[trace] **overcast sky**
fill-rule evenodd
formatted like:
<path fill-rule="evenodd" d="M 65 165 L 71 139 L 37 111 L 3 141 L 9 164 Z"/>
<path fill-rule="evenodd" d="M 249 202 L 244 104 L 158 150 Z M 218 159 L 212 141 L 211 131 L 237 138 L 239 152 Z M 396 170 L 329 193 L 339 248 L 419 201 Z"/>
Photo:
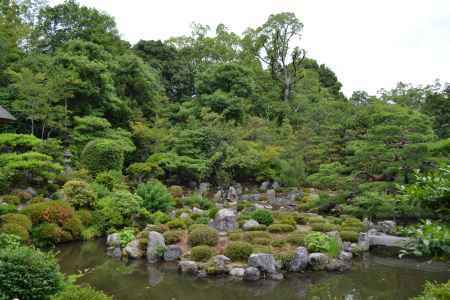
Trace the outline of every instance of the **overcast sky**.
<path fill-rule="evenodd" d="M 165 39 L 190 33 L 190 23 L 197 22 L 213 27 L 222 22 L 231 30 L 241 34 L 247 27 L 256 27 L 262 24 L 270 14 L 287 11 L 294 12 L 304 25 L 302 45 L 308 52 L 308 56 L 328 65 L 335 72 L 342 83 L 345 94 L 350 96 L 353 90 L 364 90 L 374 95 L 380 88 L 393 88 L 399 81 L 416 84 L 429 84 L 439 77 L 443 83 L 450 81 L 450 0 L 272 0 L 164 0 L 160 1 L 144 0 L 78 0 L 82 4 L 96 8 L 115 17 L 120 32 L 123 38 L 135 44 L 139 39 Z M 49 0 L 50 4 L 62 3 L 62 0 Z"/>

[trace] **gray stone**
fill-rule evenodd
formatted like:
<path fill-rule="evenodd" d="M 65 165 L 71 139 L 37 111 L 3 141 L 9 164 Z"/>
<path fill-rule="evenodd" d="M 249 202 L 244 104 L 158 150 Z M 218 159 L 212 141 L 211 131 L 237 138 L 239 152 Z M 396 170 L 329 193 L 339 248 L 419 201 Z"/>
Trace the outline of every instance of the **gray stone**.
<path fill-rule="evenodd" d="M 227 200 L 230 201 L 234 202 L 235 201 L 239 199 L 238 194 L 236 190 L 233 186 L 230 186 L 227 194 Z"/>
<path fill-rule="evenodd" d="M 341 251 L 337 257 L 339 260 L 346 261 L 351 261 L 353 257 L 353 254 L 350 252 L 345 251 Z"/>
<path fill-rule="evenodd" d="M 289 191 L 287 195 L 287 199 L 291 202 L 295 202 L 298 198 L 302 197 L 302 193 L 298 191 Z"/>
<path fill-rule="evenodd" d="M 272 185 L 272 189 L 276 189 L 275 190 L 280 188 L 281 187 L 279 183 L 275 181 Z"/>
<path fill-rule="evenodd" d="M 182 256 L 182 250 L 180 246 L 178 245 L 169 245 L 164 253 L 164 260 L 167 261 L 174 261 L 178 259 L 178 258 Z"/>
<path fill-rule="evenodd" d="M 261 273 L 258 269 L 259 268 L 253 267 L 248 267 L 246 268 L 245 269 L 243 279 L 246 280 L 251 281 L 255 281 L 260 279 Z"/>
<path fill-rule="evenodd" d="M 145 250 L 141 249 L 140 244 L 138 239 L 137 239 L 130 241 L 124 249 L 124 250 L 129 258 L 137 259 L 138 258 L 142 258 L 144 255 L 144 251 Z"/>
<path fill-rule="evenodd" d="M 205 212 L 205 210 L 200 209 L 196 207 L 193 207 L 192 210 L 193 213 L 198 214 L 204 214 Z"/>
<path fill-rule="evenodd" d="M 221 190 L 220 190 L 216 192 L 214 196 L 214 201 L 216 202 L 220 202 L 224 199 L 222 199 L 222 194 L 223 194 Z"/>
<path fill-rule="evenodd" d="M 242 195 L 243 191 L 243 188 L 241 184 L 240 183 L 236 183 L 235 185 L 234 183 L 234 186 L 236 190 L 236 192 L 238 196 Z"/>
<path fill-rule="evenodd" d="M 27 187 L 24 191 L 28 193 L 33 197 L 37 196 L 37 193 L 35 189 L 31 187 Z"/>
<path fill-rule="evenodd" d="M 243 200 L 247 200 L 253 202 L 259 201 L 261 197 L 261 194 L 260 193 L 256 193 L 254 194 L 244 194 L 240 196 L 240 199 Z"/>
<path fill-rule="evenodd" d="M 107 250 L 107 255 L 116 258 L 121 258 L 122 256 L 122 250 L 119 245 L 119 247 L 108 247 Z"/>
<path fill-rule="evenodd" d="M 200 183 L 198 192 L 203 196 L 208 192 L 210 187 L 210 183 L 206 182 L 201 182 L 203 183 Z"/>
<path fill-rule="evenodd" d="M 148 262 L 153 263 L 154 263 L 160 260 L 163 253 L 160 253 L 160 251 L 164 251 L 166 247 L 164 237 L 161 233 L 154 231 L 150 231 L 148 234 L 147 256 L 147 258 Z"/>
<path fill-rule="evenodd" d="M 391 220 L 384 220 L 386 221 L 382 221 L 378 222 L 376 228 L 380 231 L 387 234 L 391 234 L 395 233 L 396 227 L 396 222 Z"/>
<path fill-rule="evenodd" d="M 271 185 L 269 181 L 265 181 L 261 183 L 260 188 L 261 191 L 266 191 L 270 188 L 270 184 Z"/>
<path fill-rule="evenodd" d="M 220 231 L 230 231 L 234 230 L 238 228 L 237 218 L 235 213 L 233 210 L 224 208 L 218 211 L 212 223 L 212 226 L 216 229 Z"/>
<path fill-rule="evenodd" d="M 341 272 L 352 269 L 351 268 L 351 261 L 345 261 L 337 259 L 331 259 L 325 267 L 327 271 L 332 272 Z"/>
<path fill-rule="evenodd" d="M 107 240 L 106 242 L 107 246 L 115 247 L 119 246 L 119 248 L 121 244 L 120 239 L 120 237 L 118 233 L 112 233 L 114 234 L 110 234 L 107 236 Z"/>
<path fill-rule="evenodd" d="M 370 248 L 370 242 L 368 233 L 360 233 L 358 239 L 358 247 L 364 252 L 369 250 Z"/>
<path fill-rule="evenodd" d="M 195 275 L 199 278 L 206 278 L 208 274 L 205 270 L 198 270 L 197 274 Z"/>
<path fill-rule="evenodd" d="M 185 261 L 179 261 L 178 266 L 179 270 L 184 273 L 195 274 L 197 274 L 198 270 L 198 266 L 196 262 L 184 260 Z"/>
<path fill-rule="evenodd" d="M 243 224 L 242 228 L 245 230 L 250 230 L 254 228 L 259 227 L 260 225 L 256 220 L 250 219 L 252 220 L 248 220 Z"/>
<path fill-rule="evenodd" d="M 229 274 L 232 276 L 237 277 L 244 277 L 245 271 L 245 269 L 243 268 L 233 268 L 231 269 Z"/>
<path fill-rule="evenodd" d="M 180 218 L 183 219 L 189 219 L 190 217 L 190 215 L 186 212 L 184 212 L 180 214 Z"/>
<path fill-rule="evenodd" d="M 329 258 L 326 254 L 320 253 L 311 253 L 309 256 L 309 264 L 313 270 L 317 271 L 320 270 L 324 270 L 329 262 Z"/>
<path fill-rule="evenodd" d="M 343 242 L 342 247 L 343 251 L 350 252 L 351 254 L 352 250 L 352 243 L 350 242 Z"/>
<path fill-rule="evenodd" d="M 283 280 L 284 277 L 282 273 L 269 273 L 268 276 L 269 279 L 278 281 Z"/>
<path fill-rule="evenodd" d="M 249 266 L 258 268 L 261 271 L 265 273 L 276 273 L 277 271 L 277 265 L 273 255 L 272 254 L 262 253 L 255 253 L 250 255 L 248 259 L 248 264 Z"/>
<path fill-rule="evenodd" d="M 304 247 L 298 247 L 295 252 L 294 256 L 289 266 L 289 270 L 292 272 L 297 272 L 303 270 L 307 267 L 309 261 L 309 257 L 308 250 Z"/>
<path fill-rule="evenodd" d="M 274 189 L 271 189 L 267 190 L 266 194 L 268 202 L 273 206 L 276 201 L 276 193 Z"/>
<path fill-rule="evenodd" d="M 397 248 L 408 248 L 408 247 L 414 240 L 410 238 L 405 237 L 401 237 L 381 233 L 377 234 L 368 234 L 369 242 L 370 246 L 377 246 Z"/>
<path fill-rule="evenodd" d="M 208 267 L 207 273 L 211 275 L 217 275 L 229 273 L 230 269 L 229 269 L 228 265 L 231 261 L 229 258 L 223 255 L 217 255 L 212 258 L 208 264 L 209 264 L 209 269 Z"/>

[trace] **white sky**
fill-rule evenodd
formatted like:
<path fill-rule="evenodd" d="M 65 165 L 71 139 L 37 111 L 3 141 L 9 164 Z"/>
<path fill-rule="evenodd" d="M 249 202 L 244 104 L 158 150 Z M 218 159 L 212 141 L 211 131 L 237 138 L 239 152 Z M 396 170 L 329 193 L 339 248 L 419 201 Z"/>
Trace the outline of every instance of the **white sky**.
<path fill-rule="evenodd" d="M 399 81 L 416 84 L 428 84 L 439 78 L 443 82 L 450 82 L 450 0 L 210 0 L 78 0 L 82 5 L 94 7 L 115 17 L 118 28 L 123 38 L 135 44 L 139 39 L 165 39 L 190 33 L 190 23 L 195 22 L 209 25 L 214 29 L 217 24 L 224 23 L 230 30 L 241 34 L 247 27 L 256 27 L 262 24 L 270 14 L 287 11 L 294 12 L 304 25 L 302 45 L 308 52 L 308 56 L 328 65 L 337 75 L 343 86 L 344 93 L 349 96 L 355 90 L 365 90 L 372 94 L 376 93 L 380 88 L 393 88 Z M 62 0 L 49 0 L 50 4 L 62 3 Z"/>

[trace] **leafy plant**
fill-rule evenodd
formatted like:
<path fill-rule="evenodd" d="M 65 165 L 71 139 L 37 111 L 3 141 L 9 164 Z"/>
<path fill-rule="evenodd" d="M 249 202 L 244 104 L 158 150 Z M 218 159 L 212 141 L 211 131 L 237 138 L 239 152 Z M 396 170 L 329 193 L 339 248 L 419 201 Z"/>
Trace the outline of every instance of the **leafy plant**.
<path fill-rule="evenodd" d="M 125 228 L 118 232 L 121 246 L 123 248 L 130 242 L 135 239 L 134 230 L 131 228 Z"/>
<path fill-rule="evenodd" d="M 154 180 L 149 182 L 138 185 L 136 192 L 142 199 L 142 204 L 144 208 L 151 212 L 161 211 L 166 213 L 172 206 L 172 198 L 170 193 L 165 185 L 158 181 Z"/>
<path fill-rule="evenodd" d="M 263 209 L 257 209 L 252 213 L 251 217 L 259 223 L 267 226 L 271 225 L 273 222 L 273 217 L 271 212 L 267 210 Z"/>

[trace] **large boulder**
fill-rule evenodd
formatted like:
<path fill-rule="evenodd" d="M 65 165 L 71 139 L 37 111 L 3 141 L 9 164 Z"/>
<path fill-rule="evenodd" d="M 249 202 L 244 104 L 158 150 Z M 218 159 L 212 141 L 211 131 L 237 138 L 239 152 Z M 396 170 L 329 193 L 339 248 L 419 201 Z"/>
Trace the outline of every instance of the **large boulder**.
<path fill-rule="evenodd" d="M 178 245 L 169 245 L 164 253 L 164 260 L 167 261 L 174 261 L 178 259 L 178 258 L 182 256 L 182 250 L 180 246 Z"/>
<path fill-rule="evenodd" d="M 198 190 L 199 194 L 203 196 L 207 194 L 209 190 L 211 185 L 209 184 L 211 183 L 206 182 L 202 182 L 201 184 L 200 182 L 199 188 Z"/>
<path fill-rule="evenodd" d="M 238 228 L 237 218 L 236 214 L 233 210 L 225 208 L 223 208 L 218 211 L 211 225 L 216 229 L 219 231 L 230 231 L 234 230 Z"/>
<path fill-rule="evenodd" d="M 245 200 L 253 202 L 259 201 L 261 199 L 261 195 L 260 193 L 256 193 L 254 194 L 244 194 L 240 196 L 241 201 L 242 200 Z"/>
<path fill-rule="evenodd" d="M 360 233 L 358 239 L 358 247 L 359 247 L 361 251 L 369 251 L 370 247 L 370 241 L 368 233 Z"/>
<path fill-rule="evenodd" d="M 161 233 L 154 231 L 150 231 L 148 234 L 147 256 L 147 258 L 148 262 L 153 263 L 154 263 L 160 260 L 161 256 L 161 251 L 165 251 L 166 246 L 165 243 L 164 237 Z"/>
<path fill-rule="evenodd" d="M 124 249 L 124 250 L 129 258 L 138 259 L 136 258 L 141 258 L 143 257 L 145 253 L 143 249 L 140 247 L 140 243 L 138 239 L 137 239 L 130 241 Z"/>
<path fill-rule="evenodd" d="M 237 201 L 239 197 L 236 189 L 232 186 L 230 186 L 227 194 L 227 200 L 233 202 Z"/>
<path fill-rule="evenodd" d="M 198 272 L 198 266 L 196 262 L 192 261 L 184 260 L 185 261 L 180 261 L 178 264 L 178 268 L 182 273 L 197 274 Z"/>
<path fill-rule="evenodd" d="M 309 264 L 313 270 L 317 271 L 325 269 L 327 264 L 329 263 L 329 258 L 326 254 L 320 253 L 311 253 L 309 256 Z"/>
<path fill-rule="evenodd" d="M 327 271 L 332 272 L 341 272 L 352 269 L 351 268 L 351 261 L 346 260 L 346 261 L 338 259 L 331 259 L 325 267 Z"/>
<path fill-rule="evenodd" d="M 236 267 L 237 268 L 232 268 L 229 273 L 232 276 L 240 278 L 244 277 L 245 271 L 245 269 L 244 268 L 240 268 Z"/>
<path fill-rule="evenodd" d="M 368 233 L 368 237 L 370 246 L 380 246 L 390 248 L 399 248 L 406 249 L 413 241 L 413 239 L 405 237 L 400 237 L 386 234 L 382 233 Z"/>
<path fill-rule="evenodd" d="M 304 247 L 298 247 L 295 252 L 294 256 L 291 262 L 290 261 L 289 270 L 292 272 L 297 272 L 303 270 L 307 267 L 309 260 L 309 255 L 308 250 Z"/>
<path fill-rule="evenodd" d="M 350 252 L 345 251 L 341 251 L 337 257 L 339 260 L 346 261 L 351 261 L 353 257 L 353 254 Z"/>
<path fill-rule="evenodd" d="M 243 225 L 242 228 L 245 230 L 253 230 L 251 229 L 256 228 L 260 226 L 260 225 L 256 220 L 250 219 L 251 220 L 247 220 Z"/>
<path fill-rule="evenodd" d="M 107 240 L 106 242 L 107 246 L 112 247 L 120 247 L 121 243 L 120 241 L 120 237 L 118 233 L 112 233 L 114 234 L 110 234 L 107 236 Z"/>
<path fill-rule="evenodd" d="M 254 267 L 249 267 L 245 268 L 243 279 L 246 280 L 251 281 L 255 281 L 260 279 L 261 273 L 258 268 Z"/>
<path fill-rule="evenodd" d="M 377 223 L 376 228 L 380 231 L 387 234 L 391 234 L 395 233 L 396 227 L 396 222 L 391 220 L 384 220 L 386 221 L 381 221 Z"/>
<path fill-rule="evenodd" d="M 272 254 L 262 253 L 255 253 L 250 255 L 248 259 L 248 265 L 252 267 L 258 268 L 261 271 L 265 273 L 277 273 L 277 265 L 273 255 Z"/>
<path fill-rule="evenodd" d="M 231 259 L 226 256 L 222 255 L 216 255 L 209 261 L 206 267 L 206 272 L 210 275 L 218 275 L 225 274 L 229 273 L 230 269 L 228 265 L 231 261 Z"/>
<path fill-rule="evenodd" d="M 269 181 L 265 181 L 263 182 L 262 182 L 260 186 L 260 190 L 265 192 L 266 191 L 270 188 L 271 184 Z"/>
<path fill-rule="evenodd" d="M 274 189 L 269 189 L 268 191 L 267 189 L 266 195 L 268 202 L 272 205 L 276 204 L 276 193 Z"/>

